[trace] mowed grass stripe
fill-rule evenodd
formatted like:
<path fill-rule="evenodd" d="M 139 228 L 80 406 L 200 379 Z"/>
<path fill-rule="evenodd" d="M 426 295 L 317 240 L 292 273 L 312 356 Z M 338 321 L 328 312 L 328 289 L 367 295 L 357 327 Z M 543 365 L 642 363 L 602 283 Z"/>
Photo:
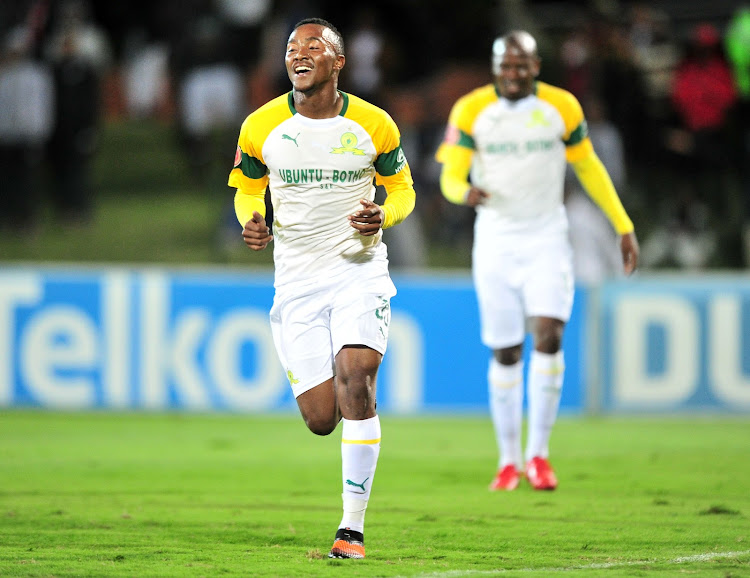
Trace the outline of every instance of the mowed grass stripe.
<path fill-rule="evenodd" d="M 750 420 L 741 417 L 609 418 L 562 417 L 554 430 L 551 450 L 561 487 L 555 492 L 534 492 L 526 483 L 513 493 L 490 493 L 487 488 L 498 459 L 488 416 L 381 417 L 384 439 L 366 524 L 366 560 L 338 561 L 325 558 L 341 515 L 340 430 L 324 439 L 308 433 L 298 415 L 63 413 L 36 411 L 0 411 L 0 576 L 338 576 L 343 571 L 358 576 L 540 575 L 556 572 L 585 575 L 632 576 L 646 571 L 669 576 L 678 571 L 714 576 L 740 575 L 750 570 L 746 546 L 750 540 L 750 466 L 747 461 Z"/>

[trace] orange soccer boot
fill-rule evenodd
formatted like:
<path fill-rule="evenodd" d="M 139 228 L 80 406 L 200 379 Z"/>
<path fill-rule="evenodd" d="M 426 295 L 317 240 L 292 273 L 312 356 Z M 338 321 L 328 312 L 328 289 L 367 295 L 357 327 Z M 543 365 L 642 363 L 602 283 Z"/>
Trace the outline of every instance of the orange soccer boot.
<path fill-rule="evenodd" d="M 335 536 L 335 540 L 331 550 L 328 555 L 329 558 L 350 559 L 361 559 L 365 558 L 364 538 L 362 533 L 345 528 L 339 528 Z"/>

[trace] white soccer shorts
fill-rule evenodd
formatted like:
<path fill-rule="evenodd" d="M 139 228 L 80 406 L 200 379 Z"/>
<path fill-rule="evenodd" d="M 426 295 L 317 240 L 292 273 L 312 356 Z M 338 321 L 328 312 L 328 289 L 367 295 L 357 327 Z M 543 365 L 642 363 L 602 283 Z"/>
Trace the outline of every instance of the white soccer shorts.
<path fill-rule="evenodd" d="M 479 307 L 482 343 L 494 350 L 523 344 L 527 329 L 527 319 L 533 317 L 548 317 L 568 321 L 572 309 L 574 293 L 573 261 L 571 248 L 565 234 L 531 239 L 516 238 L 504 245 L 475 243 L 473 251 L 473 276 Z"/>
<path fill-rule="evenodd" d="M 270 314 L 272 332 L 279 360 L 287 373 L 295 398 L 335 375 L 335 357 L 344 345 L 365 345 L 385 355 L 390 321 L 390 300 L 397 292 L 386 270 L 384 274 L 381 264 L 357 264 L 343 274 L 326 279 L 301 291 L 277 291 Z"/>

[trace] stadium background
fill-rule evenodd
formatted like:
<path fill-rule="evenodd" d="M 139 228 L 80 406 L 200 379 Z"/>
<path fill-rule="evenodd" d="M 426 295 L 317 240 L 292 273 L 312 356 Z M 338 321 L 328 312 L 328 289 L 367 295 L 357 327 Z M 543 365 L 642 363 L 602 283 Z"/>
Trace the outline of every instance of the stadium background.
<path fill-rule="evenodd" d="M 344 10 L 334 2 L 249 2 L 243 15 L 221 2 L 20 2 L 0 8 L 0 30 L 7 39 L 22 24 L 36 22 L 38 33 L 25 58 L 53 67 L 50 45 L 65 21 L 92 42 L 97 80 L 96 100 L 79 100 L 79 106 L 96 108 L 96 140 L 86 167 L 92 194 L 74 211 L 58 212 L 52 184 L 56 178 L 45 149 L 37 143 L 32 163 L 34 216 L 21 227 L 4 228 L 0 240 L 0 405 L 10 407 L 260 412 L 293 410 L 294 404 L 269 340 L 267 313 L 272 293 L 270 255 L 249 255 L 238 237 L 225 178 L 242 116 L 285 89 L 281 46 L 291 24 L 300 18 L 318 14 L 337 24 L 349 42 L 362 31 L 363 46 L 381 51 L 376 73 L 352 54 L 340 87 L 382 104 L 397 118 L 417 181 L 418 209 L 401 230 L 394 229 L 388 241 L 399 295 L 394 299 L 393 335 L 378 384 L 382 410 L 395 413 L 486 413 L 486 350 L 479 344 L 476 307 L 468 270 L 472 213 L 446 204 L 437 191 L 433 153 L 454 98 L 489 79 L 487 63 L 491 41 L 498 32 L 521 25 L 540 37 L 544 80 L 564 85 L 586 78 L 618 78 L 611 86 L 595 85 L 580 98 L 597 97 L 607 105 L 609 120 L 620 132 L 626 153 L 627 177 L 620 190 L 644 246 L 645 265 L 635 278 L 624 280 L 602 267 L 599 278 L 578 283 L 575 310 L 565 341 L 567 371 L 562 406 L 565 412 L 747 412 L 750 408 L 750 278 L 746 274 L 743 136 L 747 137 L 742 94 L 724 129 L 738 157 L 714 170 L 711 198 L 679 193 L 684 160 L 659 147 L 643 146 L 644 135 L 672 128 L 676 116 L 652 93 L 610 92 L 645 72 L 628 59 L 627 75 L 613 74 L 606 57 L 613 47 L 601 38 L 627 36 L 636 2 L 471 2 L 471 10 L 452 1 L 377 2 L 361 10 Z M 668 27 L 674 66 L 695 38 L 696 25 L 710 24 L 723 36 L 741 4 L 733 1 L 665 1 L 649 4 Z M 199 73 L 217 72 L 215 91 L 235 106 L 195 116 L 187 96 Z M 572 70 L 570 53 L 583 46 L 590 67 Z M 358 80 L 359 65 L 380 81 Z"/>

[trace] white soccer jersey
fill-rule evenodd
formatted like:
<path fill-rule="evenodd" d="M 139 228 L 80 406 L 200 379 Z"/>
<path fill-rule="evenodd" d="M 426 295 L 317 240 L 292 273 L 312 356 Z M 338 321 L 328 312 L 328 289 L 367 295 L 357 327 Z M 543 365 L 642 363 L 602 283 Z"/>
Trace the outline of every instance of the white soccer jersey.
<path fill-rule="evenodd" d="M 235 167 L 230 176 L 229 185 L 242 190 L 255 191 L 269 187 L 274 211 L 274 255 L 277 287 L 293 282 L 302 282 L 323 275 L 332 275 L 349 264 L 377 260 L 387 263 L 386 247 L 381 243 L 382 231 L 372 236 L 363 236 L 350 225 L 347 217 L 362 208 L 360 199 L 373 200 L 375 195 L 374 179 L 390 188 L 412 187 L 411 175 L 400 144 L 400 136 L 394 122 L 384 111 L 356 97 L 342 93 L 345 100 L 341 113 L 334 118 L 311 119 L 296 113 L 291 92 L 273 100 L 250 115 L 244 122 L 240 133 Z"/>
<path fill-rule="evenodd" d="M 583 113 L 577 100 L 566 91 L 538 81 L 534 94 L 515 102 L 499 97 L 493 84 L 485 86 L 470 93 L 458 101 L 452 110 L 446 139 L 437 158 L 445 158 L 455 146 L 473 150 L 471 184 L 489 193 L 490 198 L 477 208 L 477 232 L 486 232 L 491 236 L 525 233 L 537 235 L 547 232 L 551 234 L 567 232 L 567 222 L 563 205 L 563 191 L 567 150 L 588 140 Z"/>

